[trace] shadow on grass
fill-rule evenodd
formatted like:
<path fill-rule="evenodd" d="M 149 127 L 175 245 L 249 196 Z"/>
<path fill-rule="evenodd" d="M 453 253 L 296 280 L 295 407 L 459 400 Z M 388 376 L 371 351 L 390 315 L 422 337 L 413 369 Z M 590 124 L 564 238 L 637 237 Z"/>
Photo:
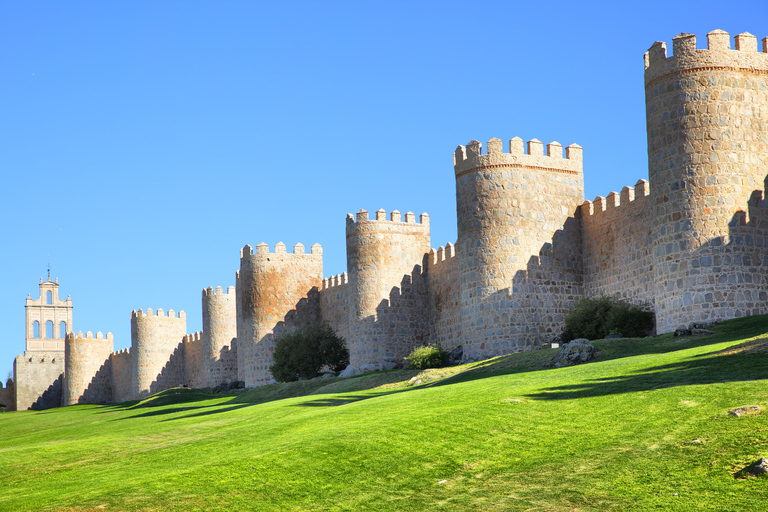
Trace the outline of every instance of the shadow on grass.
<path fill-rule="evenodd" d="M 197 411 L 164 420 L 169 421 L 220 413 L 278 400 L 313 395 L 336 395 L 330 398 L 326 396 L 293 404 L 298 407 L 333 407 L 382 396 L 438 386 L 449 385 L 503 375 L 551 370 L 556 348 L 512 354 L 470 364 L 451 375 L 451 367 L 424 376 L 424 382 L 418 385 L 405 385 L 409 379 L 420 373 L 416 370 L 399 370 L 366 374 L 350 378 L 337 378 L 266 385 L 235 396 L 231 400 L 212 404 L 196 406 L 188 404 L 225 397 L 187 388 L 176 388 L 164 391 L 144 400 L 104 406 L 107 412 L 122 408 L 129 411 L 152 407 L 162 408 L 126 417 L 133 418 L 157 416 Z M 756 343 L 766 345 L 766 351 L 728 350 L 697 355 L 676 363 L 649 368 L 633 374 L 610 378 L 589 380 L 583 383 L 549 388 L 540 393 L 529 395 L 532 399 L 555 400 L 597 396 L 697 384 L 768 379 L 768 339 L 759 339 Z M 703 337 L 690 337 L 686 340 L 676 339 L 669 335 L 656 338 L 635 339 L 597 340 L 593 344 L 604 353 L 596 362 L 648 354 L 663 354 L 737 340 L 746 340 L 768 332 L 768 316 L 742 318 L 724 322 L 715 327 L 716 334 Z M 400 383 L 402 387 L 377 389 Z M 361 391 L 368 391 L 362 394 L 353 394 Z"/>
<path fill-rule="evenodd" d="M 547 388 L 543 392 L 529 395 L 528 398 L 540 400 L 563 400 L 660 389 L 682 386 L 768 379 L 768 352 L 764 351 L 745 351 L 733 353 L 723 352 L 713 352 L 697 355 L 685 360 L 670 364 L 650 367 L 636 373 L 613 378 L 595 379 L 577 384 Z M 764 340 L 756 345 L 766 344 Z"/>
<path fill-rule="evenodd" d="M 376 397 L 403 391 L 405 390 L 394 390 L 386 392 L 378 393 L 370 395 L 354 395 L 331 398 L 321 398 L 296 404 L 296 406 L 305 407 L 331 407 L 340 406 Z"/>

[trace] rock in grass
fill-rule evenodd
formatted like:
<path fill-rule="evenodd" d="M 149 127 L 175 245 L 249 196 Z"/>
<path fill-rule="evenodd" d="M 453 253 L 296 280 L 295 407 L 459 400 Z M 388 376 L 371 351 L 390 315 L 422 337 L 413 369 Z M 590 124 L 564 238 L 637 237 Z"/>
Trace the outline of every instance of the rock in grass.
<path fill-rule="evenodd" d="M 380 364 L 382 370 L 391 370 L 397 368 L 397 363 L 392 361 L 385 361 Z"/>
<path fill-rule="evenodd" d="M 736 476 L 740 477 L 753 476 L 760 476 L 764 475 L 768 473 L 768 459 L 761 457 L 760 459 L 753 463 L 747 466 L 738 472 Z"/>
<path fill-rule="evenodd" d="M 596 354 L 596 350 L 594 346 L 590 344 L 588 340 L 584 338 L 580 338 L 571 341 L 560 349 L 556 356 L 554 361 L 556 367 L 569 366 L 582 363 L 590 360 L 594 358 Z"/>
<path fill-rule="evenodd" d="M 339 377 L 349 377 L 353 376 L 358 375 L 359 371 L 350 364 L 339 374 Z"/>
<path fill-rule="evenodd" d="M 448 359 L 448 365 L 455 365 L 460 363 L 463 357 L 463 346 L 458 346 L 452 350 L 449 354 Z"/>
<path fill-rule="evenodd" d="M 752 405 L 750 406 L 745 406 L 739 407 L 730 411 L 729 410 L 729 414 L 733 416 L 738 417 L 751 413 L 759 412 L 762 409 L 758 406 Z"/>

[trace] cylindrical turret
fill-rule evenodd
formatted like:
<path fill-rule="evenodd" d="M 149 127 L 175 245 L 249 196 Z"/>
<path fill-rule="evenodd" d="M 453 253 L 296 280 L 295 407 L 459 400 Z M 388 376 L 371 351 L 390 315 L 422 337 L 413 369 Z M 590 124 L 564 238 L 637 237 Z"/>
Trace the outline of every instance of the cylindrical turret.
<path fill-rule="evenodd" d="M 666 43 L 656 42 L 645 55 L 645 76 L 649 169 L 654 247 L 655 306 L 658 332 L 668 332 L 691 322 L 728 318 L 765 311 L 765 301 L 759 298 L 760 291 L 766 289 L 766 270 L 758 246 L 764 245 L 748 236 L 737 236 L 736 231 L 747 222 L 746 211 L 756 190 L 762 192 L 768 166 L 768 39 L 763 39 L 763 53 L 757 52 L 757 39 L 747 32 L 736 36 L 736 50 L 730 50 L 730 35 L 717 29 L 707 35 L 707 49 L 696 49 L 696 36 L 682 33 L 673 39 L 673 56 L 667 57 Z"/>
<path fill-rule="evenodd" d="M 425 323 L 428 306 L 422 274 L 424 259 L 430 248 L 429 216 L 425 213 L 421 214 L 418 224 L 414 213 L 406 212 L 404 222 L 399 211 L 394 210 L 387 221 L 385 210 L 375 212 L 375 219 L 370 219 L 366 210 L 360 210 L 355 218 L 349 213 L 346 226 L 348 275 L 351 296 L 349 337 L 350 361 L 354 366 L 385 361 L 401 362 L 414 346 L 422 344 L 428 334 L 428 328 Z"/>
<path fill-rule="evenodd" d="M 113 337 L 111 333 L 107 333 L 106 339 L 100 331 L 94 336 L 89 330 L 84 337 L 82 332 L 71 332 L 67 334 L 65 346 L 65 368 L 62 398 L 62 405 L 66 406 L 79 403 L 104 403 L 113 401 L 112 390 L 110 358 L 114 347 Z"/>
<path fill-rule="evenodd" d="M 169 310 L 167 317 L 162 309 L 158 309 L 156 316 L 149 307 L 145 314 L 142 310 L 131 312 L 131 333 L 132 339 L 131 352 L 131 383 L 133 399 L 139 399 L 160 391 L 184 384 L 183 339 L 186 333 L 186 316 L 183 310 L 176 319 L 174 310 Z"/>
<path fill-rule="evenodd" d="M 114 344 L 112 334 L 108 332 L 106 338 L 99 331 L 94 339 L 92 331 L 88 331 L 84 337 L 82 332 L 71 332 L 67 334 L 65 349 L 65 368 L 63 388 L 62 405 L 70 405 L 80 403 L 103 403 L 112 401 L 110 356 L 113 350 Z"/>
<path fill-rule="evenodd" d="M 208 386 L 212 386 L 237 380 L 237 364 L 234 341 L 237 335 L 236 308 L 236 294 L 234 286 L 228 288 L 225 293 L 220 285 L 215 290 L 211 287 L 202 291 L 203 329 L 202 337 L 205 352 L 204 359 L 206 381 Z"/>
<path fill-rule="evenodd" d="M 518 137 L 509 141 L 509 153 L 503 153 L 503 142 L 495 137 L 489 141 L 487 154 L 482 154 L 482 144 L 475 140 L 456 149 L 454 160 L 456 181 L 461 323 L 465 358 L 476 358 L 528 349 L 557 335 L 562 329 L 563 315 L 581 293 L 579 232 L 574 215 L 583 198 L 582 148 L 575 144 L 567 147 L 565 159 L 560 143 L 548 143 L 545 157 L 543 144 L 535 139 L 528 142 L 528 154 L 524 153 L 524 141 Z"/>
<path fill-rule="evenodd" d="M 257 245 L 255 253 L 248 244 L 241 251 L 241 265 L 238 273 L 236 290 L 237 300 L 237 343 L 238 377 L 248 387 L 266 384 L 272 379 L 270 371 L 274 349 L 274 337 L 280 335 L 283 330 L 317 319 L 317 295 L 322 283 L 322 248 L 318 243 L 311 247 L 311 254 L 305 254 L 303 244 L 296 244 L 293 254 L 287 253 L 285 244 L 279 242 L 275 247 L 275 253 L 270 253 L 268 244 Z"/>

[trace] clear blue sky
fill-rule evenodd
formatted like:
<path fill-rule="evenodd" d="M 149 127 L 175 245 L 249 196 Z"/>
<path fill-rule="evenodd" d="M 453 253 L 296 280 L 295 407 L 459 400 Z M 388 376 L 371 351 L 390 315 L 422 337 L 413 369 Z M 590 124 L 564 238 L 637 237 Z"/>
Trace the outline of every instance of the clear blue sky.
<path fill-rule="evenodd" d="M 701 48 L 706 33 L 718 27 L 734 35 L 747 30 L 760 38 L 768 35 L 767 1 L 742 1 L 728 9 L 722 1 L 606 2 L 302 2 L 83 1 L 51 2 L 6 0 L 0 3 L 0 170 L 3 182 L 0 317 L 6 334 L 0 342 L 0 375 L 3 379 L 24 347 L 24 301 L 29 292 L 35 297 L 49 261 L 63 296 L 74 298 L 74 330 L 114 332 L 116 350 L 130 345 L 130 310 L 142 308 L 186 310 L 189 332 L 201 329 L 201 289 L 233 285 L 241 247 L 249 243 L 323 244 L 325 276 L 345 271 L 345 214 L 366 208 L 430 213 L 434 248 L 457 238 L 452 153 L 458 144 L 516 137 L 583 145 L 586 197 L 591 199 L 647 177 L 642 54 L 657 40 L 669 41 L 681 31 L 697 34 Z"/>

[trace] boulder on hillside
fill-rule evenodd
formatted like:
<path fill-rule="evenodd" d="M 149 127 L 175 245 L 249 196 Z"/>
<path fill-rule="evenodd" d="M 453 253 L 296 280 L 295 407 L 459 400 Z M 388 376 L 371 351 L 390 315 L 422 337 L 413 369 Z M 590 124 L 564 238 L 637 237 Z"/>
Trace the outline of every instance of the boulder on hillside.
<path fill-rule="evenodd" d="M 463 356 L 463 346 L 458 346 L 452 350 L 449 354 L 447 363 L 450 365 L 455 365 L 461 363 Z"/>
<path fill-rule="evenodd" d="M 358 370 L 355 368 L 350 364 L 339 374 L 339 377 L 349 377 L 354 376 L 359 374 Z"/>
<path fill-rule="evenodd" d="M 363 364 L 365 365 L 361 365 L 358 369 L 358 373 L 367 373 L 376 371 L 380 370 L 380 366 L 375 364 Z"/>
<path fill-rule="evenodd" d="M 381 370 L 391 370 L 397 368 L 397 363 L 392 361 L 385 361 L 381 363 Z"/>
<path fill-rule="evenodd" d="M 586 362 L 592 359 L 596 356 L 597 352 L 596 348 L 585 338 L 579 338 L 571 341 L 561 347 L 554 360 L 556 367 L 569 366 Z"/>

